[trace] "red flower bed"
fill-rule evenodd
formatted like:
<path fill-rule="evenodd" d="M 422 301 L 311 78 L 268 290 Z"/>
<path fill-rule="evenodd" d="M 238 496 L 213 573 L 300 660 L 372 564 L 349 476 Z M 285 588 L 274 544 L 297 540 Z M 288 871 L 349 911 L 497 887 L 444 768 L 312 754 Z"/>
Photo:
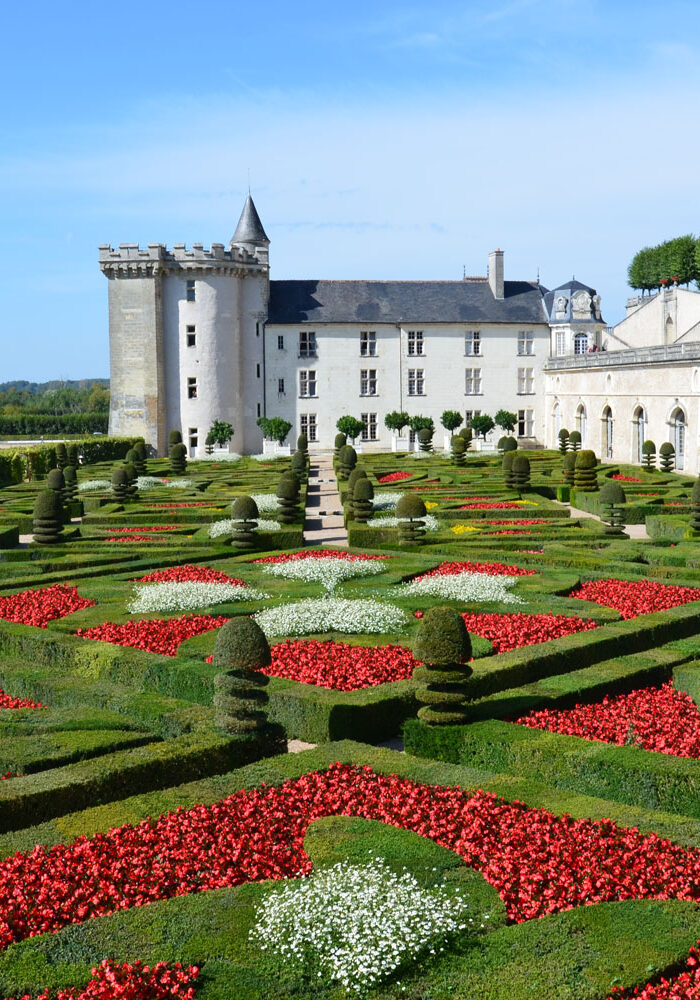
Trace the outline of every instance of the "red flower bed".
<path fill-rule="evenodd" d="M 479 573 L 494 576 L 506 575 L 511 576 L 535 575 L 536 571 L 531 569 L 526 569 L 501 563 L 487 563 L 463 561 L 444 562 L 435 568 L 413 578 L 417 581 L 430 577 L 454 575 L 464 573 Z"/>
<path fill-rule="evenodd" d="M 270 676 L 281 677 L 338 691 L 351 691 L 409 678 L 418 662 L 409 649 L 398 645 L 390 645 L 374 647 L 354 646 L 343 642 L 308 640 L 286 640 L 271 647 L 272 665 L 263 671 Z"/>
<path fill-rule="evenodd" d="M 547 519 L 512 519 L 508 520 L 485 520 L 484 523 L 490 525 L 509 525 L 514 527 L 519 526 L 544 525 L 551 522 Z"/>
<path fill-rule="evenodd" d="M 556 711 L 547 710 L 532 712 L 516 721 L 529 727 L 620 745 L 631 743 L 644 749 L 681 757 L 700 758 L 700 711 L 688 695 L 675 690 L 670 681 L 659 687 L 652 687 L 613 697 L 606 696 L 600 704 L 579 705 L 572 709 Z"/>
<path fill-rule="evenodd" d="M 221 571 L 206 567 L 186 564 L 179 567 L 172 567 L 167 569 L 155 571 L 140 578 L 137 578 L 131 582 L 216 582 L 245 587 L 244 581 L 229 576 Z"/>
<path fill-rule="evenodd" d="M 135 648 L 169 656 L 176 656 L 178 647 L 185 640 L 223 626 L 229 619 L 224 616 L 188 615 L 164 620 L 152 619 L 135 619 L 122 624 L 107 622 L 95 627 L 78 629 L 75 634 L 81 637 Z"/>
<path fill-rule="evenodd" d="M 192 502 L 174 503 L 147 503 L 142 506 L 155 509 L 178 509 L 202 507 L 213 507 L 212 502 Z"/>
<path fill-rule="evenodd" d="M 198 978 L 199 970 L 195 965 L 184 969 L 179 962 L 171 966 L 167 963 L 157 963 L 152 969 L 140 962 L 116 964 L 111 960 L 104 960 L 99 967 L 91 969 L 93 978 L 84 989 L 60 989 L 57 993 L 47 990 L 38 995 L 34 1000 L 118 1000 L 168 1000 L 195 1000 L 194 987 L 190 984 Z M 17 1000 L 31 1000 L 29 993 Z"/>
<path fill-rule="evenodd" d="M 654 492 L 638 492 L 634 495 L 638 496 L 653 497 L 659 497 L 662 495 L 661 494 Z"/>
<path fill-rule="evenodd" d="M 36 703 L 28 699 L 16 698 L 4 693 L 0 688 L 0 710 L 5 709 L 13 710 L 18 709 L 37 709 L 45 707 L 40 703 Z"/>
<path fill-rule="evenodd" d="M 613 480 L 625 482 L 638 483 L 644 482 L 639 478 L 625 475 L 617 473 L 612 475 L 611 478 Z"/>
<path fill-rule="evenodd" d="M 255 564 L 272 564 L 299 561 L 307 559 L 320 559 L 324 558 L 354 561 L 361 560 L 384 560 L 392 557 L 387 555 L 362 553 L 358 554 L 327 549 L 309 549 L 292 553 L 265 557 L 250 561 Z"/>
<path fill-rule="evenodd" d="M 130 535 L 112 536 L 103 539 L 109 543 L 117 543 L 121 544 L 128 543 L 146 543 L 163 541 L 167 540 L 164 536 L 151 534 L 128 534 Z"/>
<path fill-rule="evenodd" d="M 407 472 L 397 471 L 396 472 L 390 473 L 377 478 L 377 482 L 383 484 L 397 482 L 412 478 L 412 474 Z"/>
<path fill-rule="evenodd" d="M 445 497 L 442 499 L 453 501 L 464 501 L 468 500 L 471 502 L 476 502 L 481 501 L 490 502 L 494 501 L 494 496 L 460 496 L 458 497 Z"/>
<path fill-rule="evenodd" d="M 496 653 L 503 652 L 596 628 L 597 624 L 593 621 L 552 614 L 499 613 L 477 614 L 462 613 L 467 630 L 491 642 Z"/>
<path fill-rule="evenodd" d="M 502 509 L 522 510 L 522 505 L 518 503 L 510 501 L 493 501 L 489 502 L 470 503 L 458 508 L 460 510 L 479 510 Z"/>
<path fill-rule="evenodd" d="M 178 530 L 178 526 L 174 525 L 162 525 L 158 526 L 146 526 L 118 527 L 109 529 L 115 534 L 156 533 L 174 531 Z"/>
<path fill-rule="evenodd" d="M 619 987 L 614 987 L 611 996 L 606 1000 L 620 1000 L 624 997 L 634 997 L 638 1000 L 700 1000 L 700 953 L 697 947 L 691 947 L 687 962 L 688 969 L 668 980 L 662 976 L 658 984 L 649 983 L 640 990 L 636 988 L 631 993 Z"/>
<path fill-rule="evenodd" d="M 25 591 L 6 597 L 0 597 L 0 618 L 12 622 L 45 628 L 49 622 L 96 604 L 96 601 L 80 597 L 76 587 L 58 584 L 46 588 Z"/>
<path fill-rule="evenodd" d="M 14 774 L 10 771 L 0 775 L 0 781 L 10 780 L 14 777 L 18 777 L 18 774 Z"/>
<path fill-rule="evenodd" d="M 495 531 L 489 531 L 483 532 L 483 535 L 490 536 L 517 535 L 531 535 L 533 531 L 527 530 L 518 530 L 503 529 Z"/>
<path fill-rule="evenodd" d="M 612 579 L 587 581 L 570 593 L 570 597 L 582 600 L 592 601 L 618 610 L 623 619 L 630 619 L 642 614 L 663 610 L 700 600 L 700 589 L 682 586 L 665 584 L 650 580 L 628 581 Z"/>
<path fill-rule="evenodd" d="M 278 786 L 239 791 L 212 806 L 199 805 L 74 841 L 49 848 L 40 845 L 0 861 L 0 949 L 36 934 L 54 932 L 69 924 L 162 899 L 254 881 L 295 877 L 312 869 L 302 840 L 311 821 L 330 815 L 358 816 L 410 830 L 456 852 L 468 866 L 477 869 L 498 891 L 512 920 L 517 922 L 600 901 L 650 898 L 700 901 L 700 849 L 681 847 L 660 836 L 618 826 L 609 820 L 574 819 L 506 800 L 481 790 L 470 793 L 458 787 L 422 785 L 395 775 L 375 774 L 370 768 L 335 764 L 323 773 L 309 773 Z"/>

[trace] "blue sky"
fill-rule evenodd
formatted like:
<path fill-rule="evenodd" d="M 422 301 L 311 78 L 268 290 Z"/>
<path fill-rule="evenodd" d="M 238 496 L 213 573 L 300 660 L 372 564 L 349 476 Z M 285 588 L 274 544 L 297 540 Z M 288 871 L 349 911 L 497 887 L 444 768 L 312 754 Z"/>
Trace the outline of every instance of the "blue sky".
<path fill-rule="evenodd" d="M 450 279 L 484 273 L 488 250 L 504 248 L 506 278 L 535 279 L 552 288 L 574 274 L 601 292 L 604 317 L 614 323 L 624 312 L 627 264 L 638 247 L 699 228 L 700 7 L 693 3 L 578 0 L 402 3 L 235 3 L 212 0 L 200 6 L 175 0 L 113 5 L 38 1 L 24 8 L 12 3 L 3 13 L 0 127 L 0 271 L 4 296 L 0 380 L 108 376 L 107 284 L 97 265 L 97 245 L 107 242 L 229 242 L 247 191 L 248 178 L 271 243 L 271 277 Z"/>

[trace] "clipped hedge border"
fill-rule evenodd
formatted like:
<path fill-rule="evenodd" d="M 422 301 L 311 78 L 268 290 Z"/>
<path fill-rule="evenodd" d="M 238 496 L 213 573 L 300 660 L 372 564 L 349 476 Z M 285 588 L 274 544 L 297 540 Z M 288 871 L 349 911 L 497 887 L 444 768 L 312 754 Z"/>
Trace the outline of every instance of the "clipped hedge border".
<path fill-rule="evenodd" d="M 645 809 L 661 810 L 700 819 L 700 805 L 698 764 L 696 760 L 657 753 L 630 746 L 619 746 L 493 720 L 452 727 L 431 727 L 413 719 L 406 727 L 406 750 L 411 754 L 487 770 L 526 778 L 533 774 L 545 783 L 561 790 L 610 799 Z"/>

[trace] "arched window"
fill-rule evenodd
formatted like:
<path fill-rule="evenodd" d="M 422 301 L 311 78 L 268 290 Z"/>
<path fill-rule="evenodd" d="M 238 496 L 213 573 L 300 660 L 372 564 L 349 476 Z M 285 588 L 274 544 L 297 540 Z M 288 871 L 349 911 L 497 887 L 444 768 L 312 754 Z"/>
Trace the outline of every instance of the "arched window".
<path fill-rule="evenodd" d="M 585 448 L 586 434 L 586 410 L 584 404 L 579 404 L 576 413 L 576 427 L 581 437 L 581 446 Z"/>
<path fill-rule="evenodd" d="M 684 469 L 686 428 L 686 417 L 683 409 L 679 407 L 674 410 L 671 420 L 673 427 L 673 431 L 675 455 L 675 466 L 678 471 Z"/>
<path fill-rule="evenodd" d="M 603 425 L 602 446 L 602 451 L 604 456 L 609 459 L 613 457 L 613 415 L 610 407 L 606 406 L 603 411 L 602 418 Z"/>
<path fill-rule="evenodd" d="M 588 335 L 584 333 L 575 334 L 574 341 L 574 353 L 578 355 L 586 353 L 588 349 Z"/>
<path fill-rule="evenodd" d="M 633 415 L 634 433 L 634 451 L 635 459 L 638 464 L 642 464 L 643 458 L 642 446 L 646 438 L 647 420 L 645 411 L 642 406 L 638 406 L 635 410 Z"/>

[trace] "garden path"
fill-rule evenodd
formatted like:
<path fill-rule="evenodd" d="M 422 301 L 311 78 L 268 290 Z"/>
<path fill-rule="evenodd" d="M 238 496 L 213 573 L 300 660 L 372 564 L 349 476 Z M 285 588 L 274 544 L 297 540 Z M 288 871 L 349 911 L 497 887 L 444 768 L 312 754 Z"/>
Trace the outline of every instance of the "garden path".
<path fill-rule="evenodd" d="M 631 539 L 648 539 L 648 536 L 645 524 L 632 524 L 625 527 L 624 531 Z M 591 518 L 601 522 L 601 518 L 591 513 L 569 506 L 571 517 L 576 519 Z"/>
<path fill-rule="evenodd" d="M 313 546 L 328 544 L 347 546 L 348 542 L 347 532 L 344 525 L 343 509 L 337 489 L 331 453 L 311 457 L 310 463 L 304 533 L 306 544 Z"/>

